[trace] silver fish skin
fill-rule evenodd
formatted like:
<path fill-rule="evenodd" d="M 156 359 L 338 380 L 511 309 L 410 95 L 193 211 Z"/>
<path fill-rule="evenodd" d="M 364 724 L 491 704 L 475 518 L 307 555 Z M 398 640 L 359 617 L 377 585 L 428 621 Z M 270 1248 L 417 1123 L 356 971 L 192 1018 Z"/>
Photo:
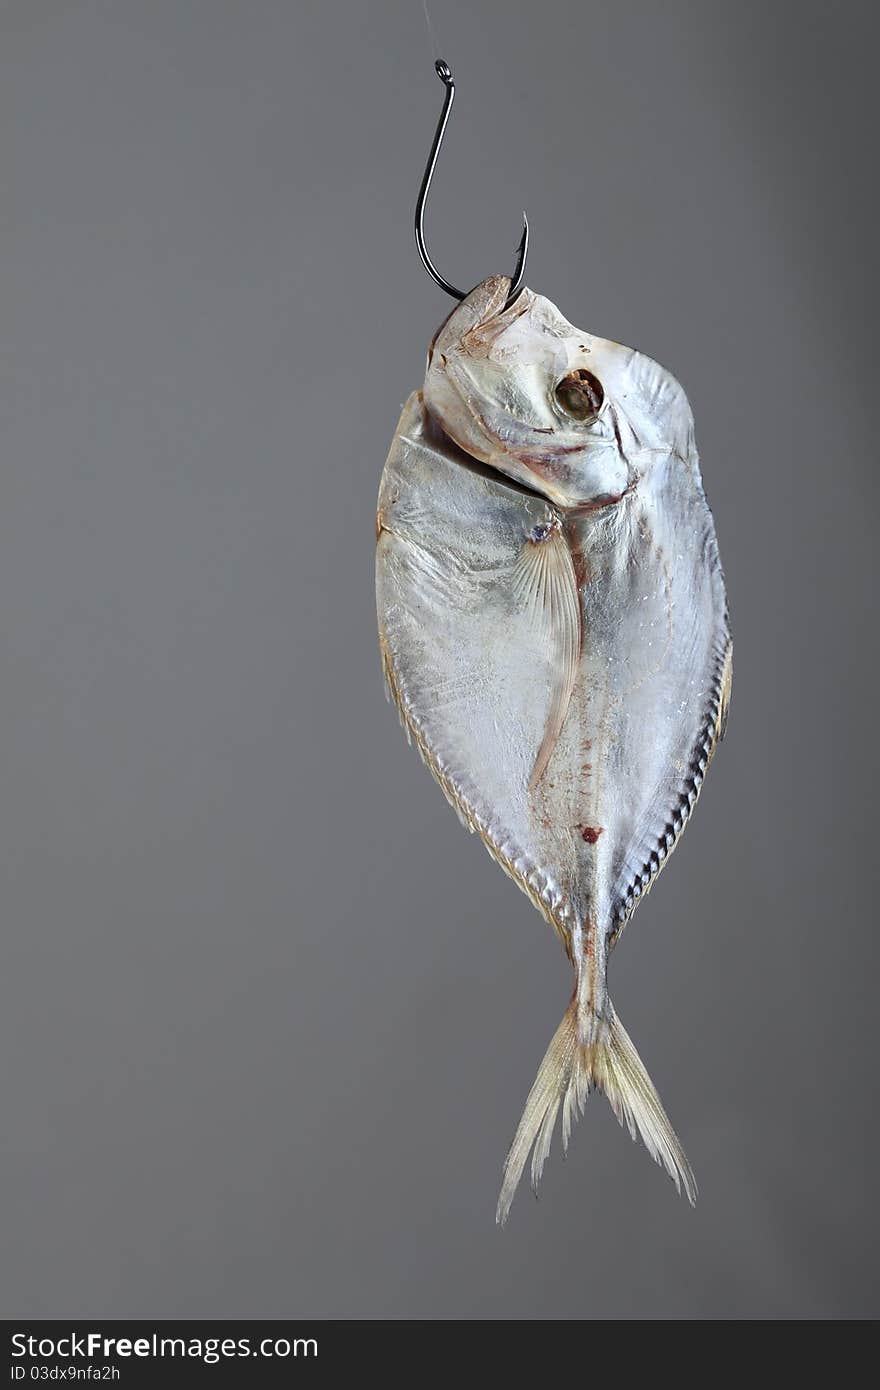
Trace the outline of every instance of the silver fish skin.
<path fill-rule="evenodd" d="M 383 473 L 378 501 L 376 574 L 379 635 L 387 683 L 408 733 L 458 814 L 555 929 L 574 968 L 574 993 L 537 1074 L 506 1161 L 496 1219 L 503 1223 L 530 1152 L 532 1183 L 537 1186 L 561 1107 L 563 1144 L 593 1085 L 606 1094 L 617 1116 L 693 1202 L 697 1191 L 690 1166 L 650 1079 L 607 994 L 607 960 L 624 927 L 670 855 L 691 812 L 726 721 L 732 670 L 726 596 L 712 519 L 702 486 L 691 412 L 682 388 L 666 370 L 640 353 L 573 328 L 550 302 L 526 289 L 506 308 L 509 280 L 495 275 L 474 289 L 440 328 L 430 348 L 424 387 L 405 404 Z"/>

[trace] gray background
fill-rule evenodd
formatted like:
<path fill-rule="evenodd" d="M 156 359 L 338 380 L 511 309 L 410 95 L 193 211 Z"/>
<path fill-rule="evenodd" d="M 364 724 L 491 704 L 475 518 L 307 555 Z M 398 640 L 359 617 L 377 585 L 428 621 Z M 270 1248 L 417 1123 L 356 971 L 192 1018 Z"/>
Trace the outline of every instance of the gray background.
<path fill-rule="evenodd" d="M 557 1140 L 537 1204 L 523 1189 L 503 1233 L 493 1216 L 501 1163 L 539 1060 L 569 995 L 569 968 L 549 929 L 451 814 L 382 699 L 372 592 L 373 516 L 379 473 L 402 399 L 420 381 L 426 343 L 450 305 L 421 272 L 410 237 L 412 205 L 441 97 L 420 4 L 24 0 L 0 5 L 3 419 L 0 524 L 0 812 L 3 1311 L 12 1316 L 869 1316 L 877 1311 L 874 857 L 877 669 L 874 636 L 876 192 L 872 186 L 876 20 L 860 5 L 761 3 L 441 3 L 431 13 L 460 92 L 428 222 L 442 270 L 465 284 L 511 266 L 521 207 L 534 226 L 528 280 L 582 327 L 643 348 L 672 368 L 688 388 L 729 582 L 737 663 L 730 731 L 682 848 L 615 954 L 611 991 L 688 1149 L 702 1192 L 693 1212 L 594 1096 L 563 1166 Z"/>

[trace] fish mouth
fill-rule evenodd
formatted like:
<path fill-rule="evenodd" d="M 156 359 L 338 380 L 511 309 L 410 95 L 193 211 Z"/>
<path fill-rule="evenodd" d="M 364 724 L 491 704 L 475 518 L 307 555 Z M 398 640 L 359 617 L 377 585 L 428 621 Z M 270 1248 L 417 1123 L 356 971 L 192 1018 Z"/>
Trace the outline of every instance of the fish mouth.
<path fill-rule="evenodd" d="M 528 452 L 514 454 L 498 440 L 497 445 L 498 456 L 511 459 L 536 480 L 536 487 L 522 482 L 519 489 L 529 495 L 539 497 L 570 515 L 582 514 L 608 508 L 616 505 L 635 489 L 639 480 L 638 475 L 630 476 L 626 486 L 618 491 L 598 493 L 592 497 L 573 500 L 554 484 L 552 477 L 553 463 L 548 463 Z M 487 469 L 498 478 L 513 482 L 513 477 L 495 464 L 486 464 Z M 580 448 L 563 448 L 559 452 L 562 457 L 568 453 L 580 453 Z"/>
<path fill-rule="evenodd" d="M 426 411 L 435 435 L 435 442 L 442 446 L 448 457 L 459 466 L 475 475 L 492 481 L 520 495 L 554 507 L 559 511 L 571 516 L 583 515 L 615 506 L 636 489 L 639 479 L 635 476 L 621 492 L 613 494 L 603 494 L 587 501 L 569 502 L 564 500 L 550 487 L 545 490 L 530 486 L 494 465 L 476 458 L 461 447 L 447 431 L 434 415 Z"/>
<path fill-rule="evenodd" d="M 635 475 L 620 493 L 601 495 L 588 501 L 564 505 L 564 510 L 571 516 L 586 514 L 616 506 L 635 491 L 639 482 L 639 477 Z"/>
<path fill-rule="evenodd" d="M 432 427 L 436 442 L 456 465 L 475 475 L 500 484 L 519 494 L 546 504 L 552 500 L 548 495 L 519 481 L 496 467 L 476 458 L 462 448 L 431 413 L 426 411 Z"/>

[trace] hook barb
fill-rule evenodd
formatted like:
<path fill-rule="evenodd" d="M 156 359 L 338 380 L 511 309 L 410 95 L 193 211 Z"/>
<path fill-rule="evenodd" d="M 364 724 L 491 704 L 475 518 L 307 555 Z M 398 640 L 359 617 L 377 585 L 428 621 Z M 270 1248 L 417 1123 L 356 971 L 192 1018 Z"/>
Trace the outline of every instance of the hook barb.
<path fill-rule="evenodd" d="M 466 297 L 467 292 L 459 290 L 437 270 L 428 252 L 425 240 L 424 225 L 425 210 L 430 187 L 455 95 L 455 84 L 450 67 L 444 59 L 437 59 L 434 65 L 437 75 L 445 87 L 444 104 L 438 121 L 416 204 L 414 226 L 416 244 L 423 266 L 438 286 L 452 297 L 460 301 Z M 522 233 L 517 249 L 517 257 L 505 308 L 513 301 L 522 286 L 529 241 L 529 227 L 527 217 L 524 211 Z"/>

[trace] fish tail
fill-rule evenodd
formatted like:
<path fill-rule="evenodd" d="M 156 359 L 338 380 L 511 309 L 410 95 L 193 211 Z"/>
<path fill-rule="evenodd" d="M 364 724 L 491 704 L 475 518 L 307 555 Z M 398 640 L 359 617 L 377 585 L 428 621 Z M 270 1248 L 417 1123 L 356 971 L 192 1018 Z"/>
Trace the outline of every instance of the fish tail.
<path fill-rule="evenodd" d="M 591 1042 L 579 1040 L 577 993 L 573 997 L 548 1048 L 526 1102 L 524 1111 L 506 1159 L 495 1219 L 503 1226 L 508 1216 L 513 1197 L 531 1151 L 531 1182 L 535 1193 L 550 1148 L 557 1115 L 561 1106 L 563 1147 L 567 1149 L 572 1123 L 582 1112 L 592 1086 L 605 1093 L 620 1124 L 625 1125 L 634 1141 L 639 1136 L 652 1157 L 671 1177 L 679 1193 L 683 1192 L 693 1206 L 697 1190 L 691 1166 L 664 1110 L 658 1094 L 632 1042 L 608 1000 L 603 1019 Z"/>

